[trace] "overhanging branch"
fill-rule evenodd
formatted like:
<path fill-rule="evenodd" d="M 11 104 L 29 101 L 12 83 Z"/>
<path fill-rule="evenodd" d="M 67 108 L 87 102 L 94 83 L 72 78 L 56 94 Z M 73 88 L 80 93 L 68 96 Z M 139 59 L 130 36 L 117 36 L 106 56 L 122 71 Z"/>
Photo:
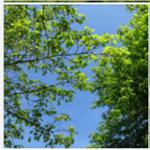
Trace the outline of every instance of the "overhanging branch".
<path fill-rule="evenodd" d="M 9 114 L 10 114 L 15 117 L 19 119 L 25 121 L 23 122 L 29 123 L 29 124 L 38 128 L 43 131 L 47 131 L 50 132 L 55 122 L 52 124 L 51 128 L 46 128 L 42 126 L 41 126 L 36 122 L 31 120 L 33 120 L 33 119 L 28 117 L 28 118 L 25 117 L 21 115 L 17 114 L 18 113 L 14 110 L 13 109 L 11 106 L 8 106 L 7 102 L 3 102 L 5 103 L 5 111 Z"/>
<path fill-rule="evenodd" d="M 95 53 L 91 51 L 89 52 L 84 52 L 78 53 L 74 53 L 64 54 L 66 55 L 62 54 L 56 55 L 47 56 L 40 58 L 31 59 L 27 60 L 21 60 L 8 63 L 10 62 L 7 63 L 6 61 L 4 64 L 6 66 L 11 65 L 22 64 L 36 62 L 43 60 L 50 59 L 56 57 L 67 57 L 71 56 L 82 55 L 90 54 L 99 55 L 97 53 Z M 100 55 L 103 53 L 101 53 L 99 54 Z"/>
<path fill-rule="evenodd" d="M 54 86 L 57 86 L 63 84 L 67 84 L 70 82 L 57 82 L 59 83 L 48 85 L 41 85 L 41 87 L 37 87 L 39 88 L 25 90 L 21 92 L 15 92 L 5 96 L 9 97 L 7 96 L 11 97 L 10 96 L 18 95 L 29 94 L 27 93 L 31 94 L 30 93 L 38 92 L 42 90 L 44 90 L 50 88 Z"/>

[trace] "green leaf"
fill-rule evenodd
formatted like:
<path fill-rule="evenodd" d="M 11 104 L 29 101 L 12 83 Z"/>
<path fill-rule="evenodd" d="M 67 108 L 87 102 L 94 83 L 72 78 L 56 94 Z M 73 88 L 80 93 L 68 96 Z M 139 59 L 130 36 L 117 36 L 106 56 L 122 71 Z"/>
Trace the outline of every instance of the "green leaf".
<path fill-rule="evenodd" d="M 90 57 L 92 60 L 96 61 L 98 59 L 97 55 L 91 54 Z"/>
<path fill-rule="evenodd" d="M 70 118 L 67 114 L 63 114 L 61 115 L 56 117 L 55 120 L 58 121 L 66 121 L 70 120 Z"/>
<path fill-rule="evenodd" d="M 66 47 L 68 48 L 73 46 L 74 44 L 74 40 L 69 39 L 65 41 Z"/>

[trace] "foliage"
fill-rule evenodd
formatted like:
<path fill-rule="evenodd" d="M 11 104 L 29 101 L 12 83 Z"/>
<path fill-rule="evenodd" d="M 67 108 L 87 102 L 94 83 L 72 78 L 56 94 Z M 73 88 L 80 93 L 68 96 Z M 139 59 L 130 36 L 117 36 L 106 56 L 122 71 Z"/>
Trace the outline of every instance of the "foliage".
<path fill-rule="evenodd" d="M 25 129 L 29 129 L 30 135 L 27 142 L 38 141 L 43 141 L 46 147 L 55 147 L 59 145 L 66 147 L 70 147 L 74 142 L 74 137 L 76 132 L 73 126 L 66 126 L 66 123 L 71 119 L 68 114 L 59 111 L 59 107 L 63 107 L 63 104 L 71 102 L 76 90 L 76 89 L 94 92 L 99 96 L 99 100 L 95 101 L 92 107 L 102 107 L 107 106 L 108 110 L 103 115 L 103 122 L 101 122 L 96 132 L 91 135 L 91 143 L 90 147 L 147 147 L 148 117 L 148 91 L 147 87 L 148 47 L 148 9 L 146 5 L 140 5 L 128 6 L 128 10 L 136 12 L 128 24 L 119 28 L 116 35 L 104 34 L 100 36 L 92 33 L 95 31 L 87 26 L 82 30 L 74 30 L 73 25 L 80 25 L 85 21 L 85 16 L 77 12 L 75 8 L 67 5 L 57 6 L 15 6 L 5 6 L 5 19 L 4 38 L 5 45 L 4 56 L 5 74 L 4 78 L 5 86 L 5 97 L 4 101 L 5 105 L 5 134 L 5 147 L 22 147 L 25 145 L 19 145 L 14 142 L 14 139 L 24 140 Z M 91 82 L 88 77 L 83 71 L 92 60 L 99 65 L 93 68 L 95 82 Z M 104 47 L 103 52 L 99 54 L 100 47 Z"/>
<path fill-rule="evenodd" d="M 70 147 L 74 141 L 74 136 L 76 132 L 72 126 L 65 129 L 59 129 L 61 123 L 71 120 L 68 114 L 60 113 L 57 109 L 58 105 L 62 105 L 65 103 L 71 102 L 74 94 L 75 89 L 87 90 L 90 89 L 88 78 L 80 69 L 87 66 L 89 58 L 95 59 L 95 57 L 92 50 L 95 49 L 105 42 L 98 36 L 92 34 L 93 30 L 87 27 L 79 31 L 72 29 L 73 24 L 82 24 L 85 18 L 84 14 L 79 14 L 73 7 L 64 5 L 62 6 L 5 6 L 5 27 L 4 31 L 5 33 L 4 37 L 5 41 L 4 59 L 5 71 L 5 118 L 5 147 L 21 147 L 24 145 L 17 145 L 13 139 L 24 139 L 25 129 L 29 129 L 31 137 L 29 137 L 28 142 L 34 140 L 39 141 L 43 140 L 46 147 L 54 147 L 57 145 L 63 145 L 66 147 Z M 50 80 L 45 82 L 44 78 L 48 78 Z M 50 78 L 55 77 L 55 80 Z"/>
<path fill-rule="evenodd" d="M 133 5 L 132 6 L 128 6 L 128 10 L 137 12 L 133 16 L 128 24 L 119 28 L 116 37 L 115 35 L 116 45 L 113 43 L 108 46 L 104 46 L 103 52 L 97 66 L 93 68 L 95 80 L 93 84 L 95 91 L 100 99 L 94 102 L 93 107 L 101 107 L 106 106 L 108 110 L 103 114 L 103 120 L 100 124 L 95 133 L 91 134 L 91 143 L 90 147 L 105 147 L 110 148 L 128 147 L 132 148 L 147 147 L 148 145 L 147 136 L 148 138 L 148 5 Z"/>
<path fill-rule="evenodd" d="M 74 143 L 73 138 L 75 133 L 75 129 L 70 130 L 70 128 L 66 129 L 58 129 L 59 122 L 71 120 L 67 114 L 60 114 L 56 109 L 55 105 L 60 105 L 63 101 L 67 102 L 71 101 L 74 93 L 73 89 L 69 86 L 73 86 L 76 81 L 76 76 L 80 76 L 80 72 L 73 69 L 82 67 L 84 66 L 72 61 L 77 58 L 80 62 L 83 59 L 75 56 L 78 55 L 78 50 L 84 51 L 84 48 L 78 46 L 79 41 L 82 46 L 88 47 L 80 40 L 83 37 L 91 37 L 91 33 L 84 30 L 79 32 L 71 29 L 71 24 L 77 23 L 80 24 L 84 21 L 85 16 L 77 13 L 77 12 L 74 8 L 67 6 L 44 6 L 40 7 L 22 6 L 5 6 L 5 50 L 4 54 L 5 58 L 5 147 L 18 147 L 23 146 L 13 143 L 13 139 L 23 139 L 24 137 L 25 127 L 30 127 L 30 133 L 31 137 L 27 140 L 31 143 L 32 138 L 38 141 L 43 139 L 46 147 L 53 147 L 56 145 L 64 145 L 65 147 L 69 147 Z M 39 79 L 31 79 L 28 73 L 39 74 L 42 72 L 42 76 L 53 74 L 57 74 L 56 84 L 53 80 L 48 83 L 44 83 Z M 44 120 L 49 117 L 49 122 Z M 74 46 L 75 51 L 70 50 Z M 71 56 L 71 59 L 66 58 Z M 68 87 L 67 90 L 64 86 Z"/>

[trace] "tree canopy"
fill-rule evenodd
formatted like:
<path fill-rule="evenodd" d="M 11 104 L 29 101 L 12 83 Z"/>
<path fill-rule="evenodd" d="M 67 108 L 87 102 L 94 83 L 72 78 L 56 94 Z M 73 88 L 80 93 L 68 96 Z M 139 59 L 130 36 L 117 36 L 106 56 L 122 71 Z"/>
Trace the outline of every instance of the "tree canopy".
<path fill-rule="evenodd" d="M 97 66 L 93 68 L 95 81 L 93 82 L 95 91 L 100 99 L 94 102 L 93 107 L 97 107 L 108 106 L 108 111 L 103 114 L 103 120 L 100 124 L 96 132 L 91 135 L 91 147 L 143 147 L 148 147 L 148 10 L 147 6 L 143 5 L 139 5 L 137 6 L 128 6 L 129 11 L 136 11 L 129 23 L 125 26 L 119 28 L 117 32 L 116 39 L 116 46 L 108 46 L 104 47 L 103 54 L 107 55 L 107 57 L 102 55 L 99 61 Z"/>
<path fill-rule="evenodd" d="M 63 145 L 68 148 L 74 142 L 73 138 L 75 131 L 72 126 L 65 129 L 57 129 L 59 122 L 67 121 L 71 120 L 68 114 L 59 114 L 56 109 L 55 106 L 65 102 L 71 102 L 75 89 L 90 90 L 91 86 L 88 83 L 88 77 L 79 69 L 87 66 L 89 57 L 94 57 L 93 49 L 95 49 L 102 44 L 106 44 L 105 36 L 100 38 L 96 35 L 91 34 L 93 30 L 86 26 L 83 30 L 79 31 L 72 29 L 72 24 L 82 24 L 85 18 L 83 14 L 78 13 L 74 7 L 64 6 L 7 6 L 5 8 L 5 36 L 4 34 L 5 42 L 4 58 L 5 72 L 5 147 L 22 147 L 12 142 L 12 138 L 19 139 L 24 139 L 24 129 L 27 125 L 32 130 L 30 131 L 31 137 L 27 140 L 30 142 L 32 138 L 38 141 L 42 138 L 46 146 L 53 147 L 56 145 Z M 49 77 L 49 83 L 45 83 L 40 79 L 32 79 L 29 77 L 29 73 L 46 75 L 54 74 L 57 78 L 51 81 L 51 77 Z M 49 121 L 47 122 L 43 119 L 47 116 L 49 116 Z"/>
<path fill-rule="evenodd" d="M 99 100 L 94 103 L 92 107 L 100 107 L 107 106 L 108 110 L 103 116 L 103 120 L 95 133 L 91 135 L 91 147 L 147 147 L 148 97 L 147 86 L 148 48 L 148 9 L 146 5 L 142 5 L 128 6 L 128 10 L 136 12 L 130 21 L 126 26 L 119 28 L 116 35 L 107 34 L 99 35 L 93 33 L 94 30 L 86 26 L 81 30 L 77 30 L 72 27 L 75 25 L 81 25 L 85 19 L 85 15 L 78 13 L 74 7 L 67 5 L 35 6 L 21 5 L 15 6 L 5 6 L 4 35 L 4 68 L 5 66 L 4 75 L 5 92 L 4 102 L 5 106 L 4 113 L 5 117 L 4 124 L 4 141 L 5 147 L 22 147 L 25 145 L 20 145 L 14 142 L 16 139 L 23 140 L 27 128 L 29 129 L 30 135 L 27 142 L 32 142 L 32 140 L 43 141 L 46 147 L 55 147 L 59 145 L 66 147 L 70 147 L 74 142 L 74 137 L 77 133 L 73 125 L 62 128 L 61 123 L 65 124 L 71 119 L 69 115 L 58 111 L 57 106 L 63 107 L 63 103 L 71 103 L 76 90 L 88 91 L 99 96 Z M 92 69 L 94 74 L 94 82 L 91 82 L 88 77 L 81 69 L 86 69 L 91 60 L 98 64 Z M 45 83 L 39 76 L 45 79 L 48 75 L 49 81 Z M 101 54 L 96 50 L 103 47 L 103 51 Z M 53 80 L 52 76 L 56 77 Z"/>

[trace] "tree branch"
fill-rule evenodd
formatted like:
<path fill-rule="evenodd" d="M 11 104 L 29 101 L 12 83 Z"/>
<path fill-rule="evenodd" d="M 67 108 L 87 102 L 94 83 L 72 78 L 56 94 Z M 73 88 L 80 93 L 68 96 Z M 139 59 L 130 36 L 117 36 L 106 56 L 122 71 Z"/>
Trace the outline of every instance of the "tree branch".
<path fill-rule="evenodd" d="M 52 129 L 53 125 L 52 123 L 52 127 L 47 129 L 44 127 L 40 126 L 37 122 L 31 120 L 33 119 L 28 117 L 29 118 L 27 118 L 16 113 L 15 110 L 14 111 L 10 111 L 14 109 L 12 108 L 10 107 L 12 106 L 8 106 L 7 102 L 3 102 L 5 103 L 5 111 L 10 114 L 19 119 L 24 121 L 25 122 L 29 123 L 29 124 L 38 128 L 42 130 L 43 131 L 50 131 Z"/>
<path fill-rule="evenodd" d="M 70 82 L 58 82 L 58 83 L 50 85 L 41 85 L 41 87 L 34 89 L 29 89 L 22 92 L 15 92 L 5 96 L 8 96 L 6 97 L 10 96 L 19 95 L 31 93 L 38 92 L 42 90 L 45 90 L 46 87 L 47 89 L 51 87 L 63 84 L 66 84 Z"/>
<path fill-rule="evenodd" d="M 6 63 L 8 62 L 4 63 L 5 66 L 8 65 L 22 64 L 26 63 L 30 63 L 39 61 L 53 58 L 54 57 L 66 57 L 80 55 L 91 54 L 98 55 L 96 53 L 92 52 L 83 52 L 79 53 L 74 53 L 64 54 L 66 55 L 62 54 L 49 56 L 47 56 L 40 58 L 33 59 L 27 60 L 22 60 L 16 61 L 9 63 L 10 62 Z M 100 55 L 102 54 L 101 52 Z"/>

